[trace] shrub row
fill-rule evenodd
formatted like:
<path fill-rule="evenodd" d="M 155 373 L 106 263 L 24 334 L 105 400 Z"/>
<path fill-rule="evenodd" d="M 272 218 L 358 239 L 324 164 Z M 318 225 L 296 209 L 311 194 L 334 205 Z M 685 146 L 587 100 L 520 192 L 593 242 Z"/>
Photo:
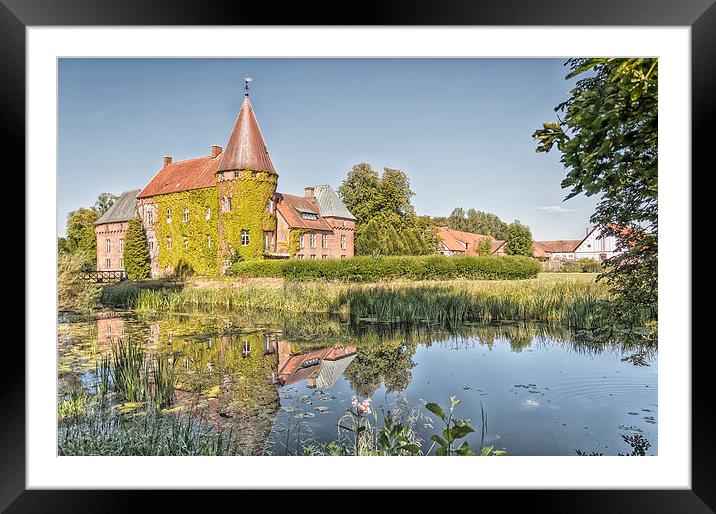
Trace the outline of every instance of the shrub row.
<path fill-rule="evenodd" d="M 349 259 L 303 260 L 268 260 L 237 262 L 231 268 L 231 275 L 242 277 L 275 277 L 298 281 L 309 280 L 339 280 L 353 282 L 369 282 L 399 279 L 421 280 L 466 279 L 487 279 L 494 280 L 535 278 L 540 270 L 540 264 L 531 258 L 518 256 L 464 256 L 450 257 L 439 255 L 426 256 L 368 257 L 357 257 Z"/>
<path fill-rule="evenodd" d="M 560 271 L 565 272 L 569 272 L 598 273 L 604 271 L 601 262 L 594 259 L 583 258 L 578 260 L 570 261 L 568 260 L 563 262 Z"/>

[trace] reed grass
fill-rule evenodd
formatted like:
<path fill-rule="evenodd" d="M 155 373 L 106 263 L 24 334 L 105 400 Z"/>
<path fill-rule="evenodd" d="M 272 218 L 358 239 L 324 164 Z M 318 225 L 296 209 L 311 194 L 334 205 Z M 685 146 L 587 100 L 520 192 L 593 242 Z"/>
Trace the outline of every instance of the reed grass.
<path fill-rule="evenodd" d="M 80 419 L 74 419 L 69 423 L 60 423 L 58 434 L 58 455 L 94 455 L 117 456 L 121 455 L 144 456 L 240 455 L 244 453 L 232 430 L 220 430 L 204 419 L 202 412 L 196 412 L 185 415 L 160 413 L 150 408 L 140 417 L 107 416 L 99 409 L 93 409 L 90 414 Z"/>
<path fill-rule="evenodd" d="M 367 321 L 386 323 L 429 323 L 450 326 L 463 322 L 524 321 L 546 321 L 565 324 L 570 327 L 589 329 L 601 323 L 600 309 L 610 297 L 607 284 L 584 279 L 556 280 L 538 278 L 532 280 L 510 281 L 484 281 L 462 280 L 440 281 L 398 281 L 387 283 L 353 284 L 334 282 L 294 282 L 277 279 L 255 279 L 189 284 L 182 290 L 142 289 L 128 300 L 127 307 L 141 311 L 164 311 L 183 312 L 191 310 L 210 310 L 216 312 L 235 312 L 239 310 L 259 310 L 301 315 L 321 313 L 349 317 L 352 323 Z"/>

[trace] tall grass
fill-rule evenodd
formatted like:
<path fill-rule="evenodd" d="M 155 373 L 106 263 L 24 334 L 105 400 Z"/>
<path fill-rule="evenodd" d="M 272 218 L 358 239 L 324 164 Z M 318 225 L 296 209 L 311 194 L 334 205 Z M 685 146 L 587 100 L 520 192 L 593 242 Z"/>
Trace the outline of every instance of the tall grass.
<path fill-rule="evenodd" d="M 524 321 L 541 321 L 558 322 L 572 328 L 590 329 L 600 321 L 600 305 L 609 297 L 606 288 L 585 282 L 538 283 L 522 283 L 517 287 L 508 287 L 504 284 L 482 284 L 478 287 L 438 286 L 425 287 L 415 286 L 377 286 L 347 289 L 337 299 L 337 303 L 348 307 L 350 319 L 353 324 L 366 321 L 393 324 L 411 324 L 424 323 L 453 327 L 465 322 Z"/>
<path fill-rule="evenodd" d="M 126 307 L 142 311 L 173 311 L 206 310 L 230 312 L 241 310 L 261 310 L 300 315 L 322 313 L 350 317 L 352 322 L 371 321 L 386 323 L 429 323 L 452 326 L 462 322 L 523 321 L 547 321 L 564 324 L 570 327 L 589 329 L 599 324 L 601 306 L 610 298 L 608 285 L 594 281 L 580 280 L 469 281 L 463 280 L 352 284 L 336 282 L 294 282 L 277 279 L 250 279 L 195 287 L 188 286 L 181 290 L 140 289 L 138 293 L 128 298 Z"/>
<path fill-rule="evenodd" d="M 142 375 L 146 353 L 144 347 L 133 340 L 129 338 L 120 338 L 112 348 L 112 380 L 117 390 L 126 401 L 133 402 L 139 402 L 144 400 L 146 396 L 146 384 Z"/>
<path fill-rule="evenodd" d="M 148 360 L 144 346 L 129 338 L 119 338 L 113 347 L 111 355 L 102 359 L 98 365 L 98 388 L 101 397 L 108 391 L 110 374 L 114 388 L 123 400 L 129 402 L 141 402 L 148 401 L 152 403 L 157 410 L 173 405 L 174 393 L 178 380 L 174 370 L 174 366 L 167 357 L 155 357 Z"/>
<path fill-rule="evenodd" d="M 91 413 L 81 418 L 74 418 L 71 423 L 60 423 L 58 434 L 58 455 L 110 455 L 154 456 L 163 455 L 181 456 L 202 455 L 240 455 L 244 453 L 232 431 L 226 430 L 218 430 L 211 424 L 205 421 L 200 413 L 166 415 L 150 409 L 141 417 L 106 416 L 100 409 L 93 409 Z"/>

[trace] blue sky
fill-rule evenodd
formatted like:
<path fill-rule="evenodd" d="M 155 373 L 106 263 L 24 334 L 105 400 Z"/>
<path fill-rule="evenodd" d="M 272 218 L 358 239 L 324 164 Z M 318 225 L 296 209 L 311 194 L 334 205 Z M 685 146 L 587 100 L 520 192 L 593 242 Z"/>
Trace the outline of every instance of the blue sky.
<path fill-rule="evenodd" d="M 58 233 L 64 236 L 67 213 L 81 206 L 91 207 L 99 193 L 143 188 L 162 166 L 162 156 L 171 155 L 175 161 L 209 154 L 212 143 L 225 146 L 243 97 L 243 75 L 253 76 L 251 100 L 279 176 L 279 191 L 301 195 L 305 185 L 328 183 L 336 189 L 352 165 L 366 161 L 376 169 L 399 168 L 408 173 L 414 193 L 413 202 L 418 214 L 447 215 L 457 206 L 495 213 L 507 222 L 517 219 L 530 226 L 535 239 L 581 238 L 597 200 L 580 197 L 562 203 L 566 193 L 559 185 L 565 174 L 557 153 L 537 154 L 531 135 L 543 122 L 555 120 L 554 106 L 566 99 L 572 82 L 565 80 L 564 59 L 61 59 L 59 65 Z"/>

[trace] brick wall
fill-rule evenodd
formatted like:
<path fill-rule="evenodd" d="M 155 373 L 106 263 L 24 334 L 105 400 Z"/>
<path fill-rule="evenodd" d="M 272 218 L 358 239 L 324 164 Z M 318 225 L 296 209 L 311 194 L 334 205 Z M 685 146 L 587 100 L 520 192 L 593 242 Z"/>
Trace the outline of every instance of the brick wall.
<path fill-rule="evenodd" d="M 95 226 L 95 231 L 97 242 L 96 270 L 124 270 L 123 255 L 123 244 L 128 226 L 128 222 L 117 222 L 113 223 L 108 223 Z"/>

